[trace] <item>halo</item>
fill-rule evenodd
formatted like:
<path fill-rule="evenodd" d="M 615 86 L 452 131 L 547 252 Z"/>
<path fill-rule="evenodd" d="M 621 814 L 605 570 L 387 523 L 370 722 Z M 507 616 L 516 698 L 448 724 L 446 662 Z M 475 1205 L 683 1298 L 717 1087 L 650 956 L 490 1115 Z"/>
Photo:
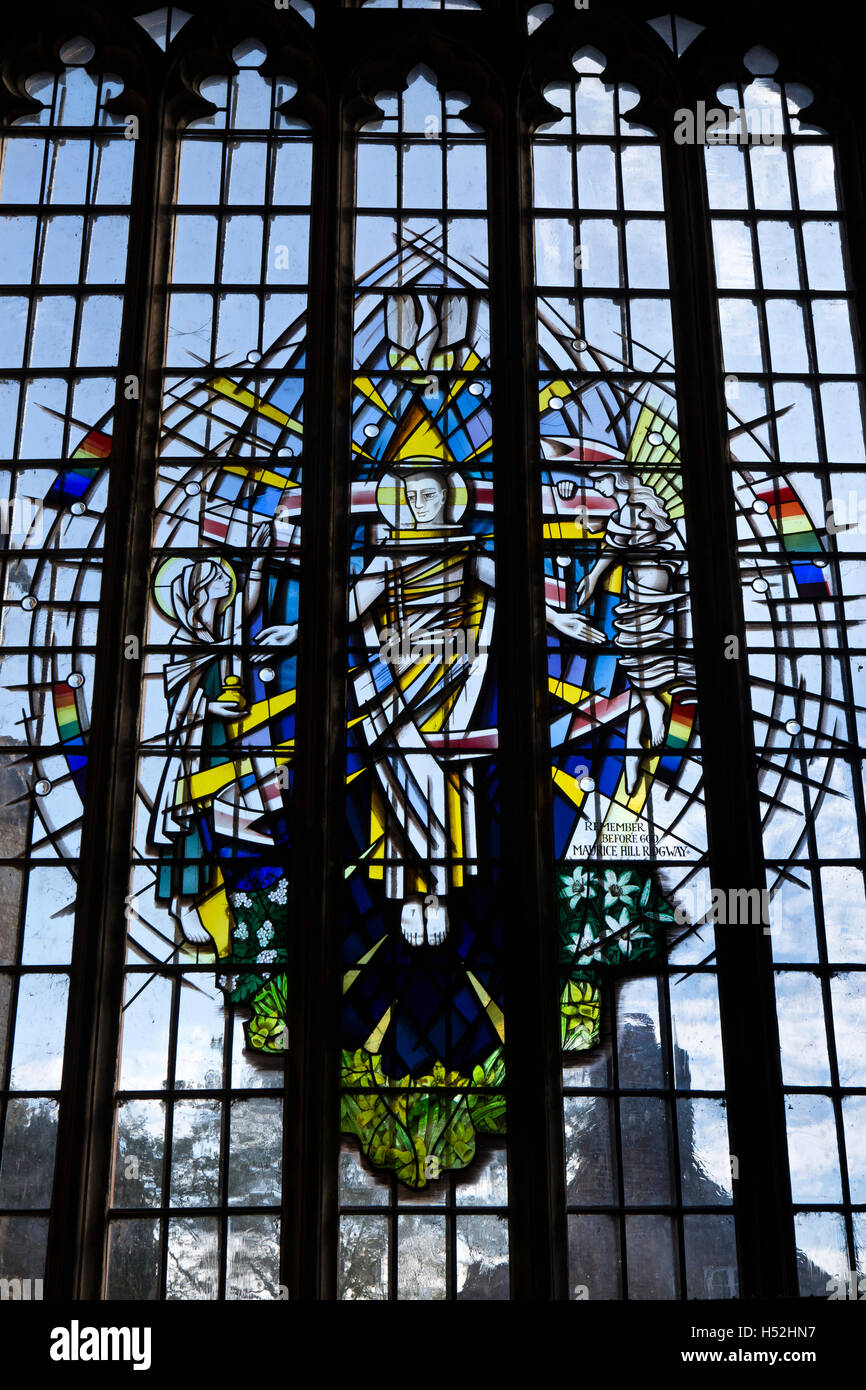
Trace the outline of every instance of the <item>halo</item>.
<path fill-rule="evenodd" d="M 185 568 L 205 560 L 210 560 L 218 564 L 230 578 L 232 587 L 230 593 L 218 606 L 218 611 L 223 612 L 230 606 L 237 592 L 238 586 L 236 574 L 231 566 L 223 557 L 213 554 L 203 554 L 194 558 L 187 556 L 172 556 L 160 563 L 154 571 L 152 583 L 152 596 L 156 605 L 164 615 L 175 623 L 177 616 L 171 603 L 171 588 L 174 581 Z"/>
<path fill-rule="evenodd" d="M 393 466 L 381 475 L 376 486 L 376 502 L 380 514 L 394 531 L 414 529 L 415 523 L 405 492 L 406 478 L 413 473 L 430 473 L 447 485 L 446 524 L 457 524 L 466 512 L 469 502 L 469 491 L 466 481 L 460 473 L 436 459 L 418 458 L 407 463 Z"/>

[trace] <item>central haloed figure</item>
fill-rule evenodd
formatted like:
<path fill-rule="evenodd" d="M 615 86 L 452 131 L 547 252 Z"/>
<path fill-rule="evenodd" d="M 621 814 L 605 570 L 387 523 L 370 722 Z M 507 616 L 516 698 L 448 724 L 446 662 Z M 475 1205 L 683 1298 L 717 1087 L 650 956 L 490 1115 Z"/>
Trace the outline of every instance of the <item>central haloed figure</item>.
<path fill-rule="evenodd" d="M 497 730 L 473 728 L 473 718 L 484 684 L 495 611 L 495 564 L 482 550 L 477 537 L 448 518 L 458 510 L 454 495 L 467 496 L 467 480 L 446 466 L 418 458 L 393 469 L 380 480 L 376 497 L 392 524 L 350 590 L 349 619 L 362 623 L 368 662 L 352 675 L 364 734 L 386 802 L 384 841 L 386 897 L 401 901 L 401 932 L 410 945 L 441 945 L 449 931 L 447 893 L 477 871 L 474 761 L 488 757 L 497 747 Z M 568 639 L 597 644 L 604 636 L 581 616 L 546 608 L 547 622 Z"/>
<path fill-rule="evenodd" d="M 377 494 L 385 503 L 383 513 L 395 515 L 387 500 L 395 490 L 396 520 L 351 588 L 349 618 L 362 623 L 368 662 L 352 676 L 366 741 L 387 806 L 384 843 L 386 897 L 401 901 L 401 933 L 411 945 L 441 945 L 449 930 L 447 893 L 476 871 L 475 789 L 472 756 L 488 755 L 495 746 L 495 730 L 469 730 L 485 675 L 494 614 L 494 562 L 480 551 L 475 538 L 449 519 L 455 486 L 465 495 L 466 481 L 438 463 L 417 459 L 395 468 L 380 481 Z"/>

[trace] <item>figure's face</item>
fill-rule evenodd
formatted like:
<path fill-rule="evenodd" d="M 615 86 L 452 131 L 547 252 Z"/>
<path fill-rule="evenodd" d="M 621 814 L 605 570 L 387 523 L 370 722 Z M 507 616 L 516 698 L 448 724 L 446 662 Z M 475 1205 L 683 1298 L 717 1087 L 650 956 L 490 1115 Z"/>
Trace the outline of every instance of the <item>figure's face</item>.
<path fill-rule="evenodd" d="M 606 475 L 595 479 L 594 483 L 595 491 L 603 496 L 610 497 L 614 495 L 615 480 L 613 475 Z"/>
<path fill-rule="evenodd" d="M 417 525 L 422 526 L 441 524 L 443 520 L 447 493 L 444 484 L 433 474 L 420 474 L 408 479 L 405 484 L 405 492 L 410 509 Z"/>
<path fill-rule="evenodd" d="M 218 573 L 213 576 L 208 585 L 208 593 L 210 597 L 219 599 L 228 596 L 232 590 L 232 582 L 231 578 L 225 570 L 220 566 Z"/>

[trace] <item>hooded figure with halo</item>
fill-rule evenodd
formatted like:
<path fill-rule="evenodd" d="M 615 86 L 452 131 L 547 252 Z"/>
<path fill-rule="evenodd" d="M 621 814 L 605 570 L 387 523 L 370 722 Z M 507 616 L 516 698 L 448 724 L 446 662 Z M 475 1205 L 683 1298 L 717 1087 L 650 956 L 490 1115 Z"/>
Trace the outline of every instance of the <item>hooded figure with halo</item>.
<path fill-rule="evenodd" d="M 194 560 L 172 557 L 158 566 L 153 581 L 154 601 L 175 626 L 171 637 L 172 659 L 164 666 L 163 677 L 168 713 L 164 736 L 167 751 L 151 813 L 148 838 L 160 851 L 156 898 L 168 907 L 188 943 L 204 944 L 210 941 L 195 906 L 209 888 L 212 836 L 204 814 L 189 797 L 190 779 L 199 772 L 227 761 L 228 723 L 243 713 L 244 699 L 238 676 L 232 674 L 231 656 L 232 632 L 226 630 L 237 588 L 236 574 L 223 558 L 209 557 Z M 253 562 L 243 596 L 244 613 L 252 612 L 260 599 L 264 554 Z M 260 547 L 268 540 L 269 527 L 263 526 L 252 541 Z"/>

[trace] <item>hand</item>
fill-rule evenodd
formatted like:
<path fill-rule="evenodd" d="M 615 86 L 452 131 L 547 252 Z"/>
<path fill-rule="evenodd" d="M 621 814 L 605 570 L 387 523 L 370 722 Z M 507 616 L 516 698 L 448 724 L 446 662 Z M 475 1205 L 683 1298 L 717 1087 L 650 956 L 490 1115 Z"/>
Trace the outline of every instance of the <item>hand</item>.
<path fill-rule="evenodd" d="M 573 480 L 565 479 L 561 479 L 556 484 L 556 490 L 559 496 L 565 500 L 570 500 L 575 494 L 577 490 L 577 484 Z"/>
<path fill-rule="evenodd" d="M 287 648 L 293 645 L 297 638 L 298 624 L 274 625 L 264 629 L 255 636 L 254 642 L 269 648 Z M 253 653 L 249 659 L 254 663 L 261 663 L 268 659 L 269 652 L 265 650 L 260 652 Z"/>
<path fill-rule="evenodd" d="M 238 719 L 243 709 L 243 705 L 240 701 L 236 703 L 224 701 L 211 700 L 207 702 L 207 710 L 209 714 L 223 720 L 229 721 Z"/>
<path fill-rule="evenodd" d="M 562 635 L 574 641 L 598 645 L 607 642 L 606 634 L 593 627 L 581 614 L 560 612 L 551 608 L 547 608 L 547 621 Z"/>
<path fill-rule="evenodd" d="M 251 548 L 263 548 L 271 543 L 272 536 L 271 531 L 271 522 L 265 521 L 258 526 L 251 539 Z"/>
<path fill-rule="evenodd" d="M 578 607 L 583 607 L 590 602 L 594 594 L 595 588 L 595 581 L 591 574 L 587 574 L 579 582 L 576 595 Z"/>

